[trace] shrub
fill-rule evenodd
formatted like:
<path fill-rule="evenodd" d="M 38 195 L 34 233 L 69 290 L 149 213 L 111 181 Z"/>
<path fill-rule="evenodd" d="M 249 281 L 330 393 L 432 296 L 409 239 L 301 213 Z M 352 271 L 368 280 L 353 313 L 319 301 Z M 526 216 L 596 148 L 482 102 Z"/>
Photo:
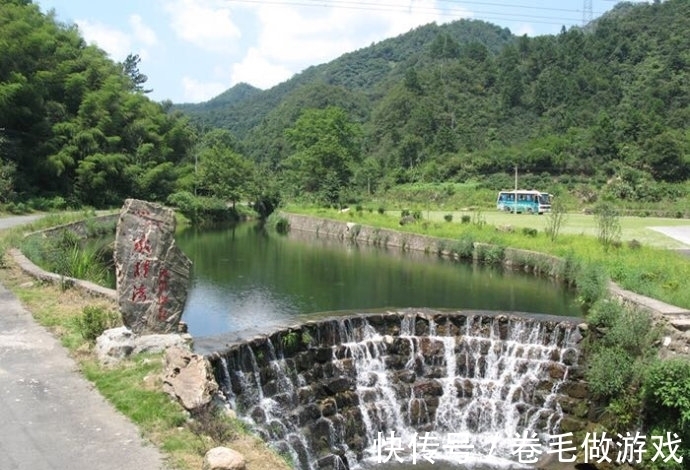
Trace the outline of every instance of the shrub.
<path fill-rule="evenodd" d="M 107 329 L 113 327 L 116 323 L 115 315 L 100 306 L 85 306 L 82 310 L 82 315 L 76 318 L 77 328 L 82 337 L 87 340 L 93 342 Z"/>
<path fill-rule="evenodd" d="M 477 256 L 478 260 L 488 264 L 498 264 L 503 262 L 504 258 L 504 247 L 498 245 L 480 244 L 477 247 Z"/>
<path fill-rule="evenodd" d="M 417 221 L 422 219 L 422 212 L 419 210 L 415 210 L 414 212 L 413 210 L 412 217 Z"/>
<path fill-rule="evenodd" d="M 523 235 L 531 237 L 536 237 L 538 233 L 538 230 L 534 228 L 528 227 L 523 227 L 522 230 Z"/>
<path fill-rule="evenodd" d="M 206 436 L 212 440 L 215 445 L 222 445 L 232 439 L 237 437 L 240 427 L 235 420 L 233 420 L 224 414 L 221 408 L 210 406 L 206 406 L 196 410 L 191 414 L 191 419 L 188 423 L 189 429 L 198 436 Z"/>
<path fill-rule="evenodd" d="M 410 216 L 411 214 L 409 209 L 403 209 L 401 212 L 401 217 L 404 218 Z"/>
<path fill-rule="evenodd" d="M 608 278 L 603 267 L 595 263 L 587 263 L 580 267 L 575 275 L 575 283 L 577 290 L 579 303 L 586 309 L 590 307 L 598 300 L 603 297 L 607 289 Z"/>
<path fill-rule="evenodd" d="M 461 216 L 461 223 L 464 224 L 469 224 L 471 221 L 471 216 L 466 214 L 465 214 Z"/>
<path fill-rule="evenodd" d="M 634 250 L 638 250 L 640 249 L 642 245 L 638 240 L 634 239 L 633 239 L 629 241 L 628 244 L 629 249 Z"/>
<path fill-rule="evenodd" d="M 451 214 L 445 214 L 444 216 L 444 220 L 447 222 L 452 222 L 453 218 L 453 215 Z"/>
<path fill-rule="evenodd" d="M 618 320 L 623 313 L 623 306 L 618 302 L 609 298 L 602 298 L 595 301 L 589 310 L 586 318 L 589 323 L 594 326 L 604 328 L 611 328 Z"/>
<path fill-rule="evenodd" d="M 485 224 L 486 226 L 486 220 L 482 211 L 479 207 L 478 207 L 474 213 L 474 218 L 473 223 L 479 227 L 482 228 Z"/>
<path fill-rule="evenodd" d="M 464 235 L 453 245 L 453 252 L 461 259 L 472 259 L 474 255 L 474 240 L 468 235 Z"/>
<path fill-rule="evenodd" d="M 617 316 L 610 329 L 604 338 L 603 343 L 612 347 L 621 348 L 634 357 L 644 357 L 650 354 L 652 350 L 652 345 L 657 339 L 659 335 L 659 330 L 654 327 L 653 320 L 650 314 L 644 311 L 633 309 L 622 309 L 622 312 Z"/>
<path fill-rule="evenodd" d="M 281 234 L 285 234 L 289 231 L 290 225 L 288 219 L 284 217 L 278 217 L 276 221 L 274 226 L 276 231 Z"/>
<path fill-rule="evenodd" d="M 589 362 L 589 366 L 586 371 L 585 376 L 589 383 L 589 389 L 597 398 L 609 398 L 623 393 L 633 376 L 633 358 L 625 351 L 621 348 L 603 348 L 591 354 Z"/>
<path fill-rule="evenodd" d="M 356 212 L 360 213 L 361 212 L 363 211 L 363 206 L 361 204 L 357 204 L 355 207 Z"/>
<path fill-rule="evenodd" d="M 643 379 L 643 394 L 648 409 L 664 415 L 672 421 L 676 420 L 680 427 L 690 426 L 690 362 L 686 357 L 666 360 L 656 361 L 647 370 Z"/>
<path fill-rule="evenodd" d="M 386 211 L 384 207 L 379 207 L 377 210 L 379 214 L 383 215 L 384 213 L 385 215 L 385 211 Z"/>
<path fill-rule="evenodd" d="M 620 241 L 621 231 L 621 227 L 618 212 L 611 204 L 604 202 L 599 204 L 598 204 L 595 210 L 595 217 L 598 235 L 597 236 L 600 242 L 606 250 Z"/>
<path fill-rule="evenodd" d="M 566 218 L 566 207 L 560 198 L 555 198 L 551 205 L 551 210 L 547 215 L 545 231 L 551 241 L 555 242 L 562 226 Z"/>

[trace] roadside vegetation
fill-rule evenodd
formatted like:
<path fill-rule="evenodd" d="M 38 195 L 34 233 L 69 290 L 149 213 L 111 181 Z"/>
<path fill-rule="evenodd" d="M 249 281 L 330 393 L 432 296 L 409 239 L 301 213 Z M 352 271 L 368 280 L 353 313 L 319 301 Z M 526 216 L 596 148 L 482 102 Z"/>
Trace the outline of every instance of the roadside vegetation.
<path fill-rule="evenodd" d="M 139 355 L 114 367 L 104 367 L 98 361 L 94 353 L 95 339 L 106 329 L 122 325 L 116 304 L 66 287 L 39 282 L 22 273 L 6 254 L 6 248 L 21 246 L 27 233 L 84 219 L 89 213 L 50 214 L 31 224 L 0 232 L 0 282 L 13 291 L 40 324 L 50 329 L 69 351 L 88 380 L 92 381 L 102 395 L 139 427 L 144 437 L 158 447 L 166 457 L 170 468 L 185 470 L 200 469 L 205 451 L 220 445 L 226 445 L 246 455 L 249 470 L 270 470 L 288 468 L 285 460 L 266 447 L 256 436 L 251 435 L 240 421 L 209 409 L 191 415 L 161 389 L 165 363 L 161 355 Z M 75 241 L 72 235 L 61 235 L 56 238 L 58 245 L 65 244 L 70 247 Z M 93 260 L 87 256 L 93 252 L 86 251 L 86 264 L 93 264 Z M 72 247 L 64 253 L 71 253 Z"/>

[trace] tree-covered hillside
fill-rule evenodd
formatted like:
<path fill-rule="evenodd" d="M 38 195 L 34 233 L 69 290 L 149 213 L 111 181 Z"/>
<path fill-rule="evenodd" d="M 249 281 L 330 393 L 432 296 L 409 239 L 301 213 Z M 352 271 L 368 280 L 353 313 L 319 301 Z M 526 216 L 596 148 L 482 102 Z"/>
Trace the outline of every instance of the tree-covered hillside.
<path fill-rule="evenodd" d="M 0 144 L 0 203 L 37 196 L 56 198 L 55 206 L 86 204 L 100 206 L 121 203 L 125 197 L 143 197 L 162 201 L 177 187 L 178 181 L 191 166 L 184 165 L 194 140 L 194 130 L 182 115 L 167 112 L 171 103 L 162 105 L 149 100 L 143 85 L 147 78 L 136 69 L 140 58 L 132 55 L 123 64 L 113 63 L 102 50 L 86 44 L 75 26 L 59 24 L 53 15 L 41 13 L 38 6 L 27 0 L 5 0 L 0 5 Z"/>
<path fill-rule="evenodd" d="M 309 67 L 289 80 L 261 93 L 245 94 L 245 99 L 238 99 L 231 103 L 227 103 L 226 93 L 231 93 L 236 97 L 238 85 L 207 102 L 195 105 L 182 105 L 178 108 L 192 116 L 194 121 L 205 126 L 226 128 L 242 139 L 285 100 L 295 93 L 302 93 L 305 88 L 320 87 L 325 85 L 360 92 L 369 99 L 375 99 L 374 95 L 380 94 L 379 87 L 383 82 L 402 75 L 409 64 L 423 60 L 424 50 L 441 34 L 450 38 L 457 44 L 480 42 L 492 52 L 497 52 L 507 43 L 515 39 L 508 30 L 481 21 L 461 20 L 450 24 L 439 26 L 431 24 L 420 27 L 397 37 L 388 39 L 351 53 L 346 54 L 328 63 Z M 305 103 L 315 107 L 322 104 L 316 96 L 314 103 Z"/>
<path fill-rule="evenodd" d="M 365 180 L 355 176 L 365 171 L 367 189 L 387 188 L 400 183 L 480 180 L 492 187 L 510 186 L 514 165 L 534 184 L 549 185 L 561 183 L 573 191 L 579 184 L 598 185 L 605 197 L 635 201 L 656 201 L 684 194 L 690 171 L 690 78 L 687 72 L 690 61 L 690 3 L 683 0 L 648 3 L 622 3 L 588 27 L 563 30 L 559 35 L 515 38 L 507 31 L 482 22 L 465 20 L 441 26 L 431 25 L 346 55 L 330 63 L 311 68 L 272 89 L 204 115 L 205 104 L 194 110 L 195 119 L 224 127 L 243 139 L 247 154 L 280 170 L 300 151 L 285 137 L 308 108 L 326 109 L 335 106 L 345 111 L 350 121 L 360 127 L 360 152 L 353 160 L 349 186 L 363 192 Z M 300 190 L 300 182 L 286 178 L 283 185 Z"/>
<path fill-rule="evenodd" d="M 0 204 L 34 198 L 57 198 L 55 206 L 87 204 L 98 206 L 119 205 L 126 196 L 173 202 L 199 213 L 198 196 L 216 199 L 203 209 L 222 212 L 229 201 L 256 200 L 268 212 L 282 195 L 327 203 L 354 201 L 408 186 L 432 187 L 435 195 L 439 184 L 474 182 L 476 187 L 500 189 L 512 186 L 514 168 L 518 166 L 523 185 L 557 193 L 566 192 L 587 202 L 603 197 L 634 206 L 687 200 L 690 163 L 690 3 L 685 0 L 620 5 L 585 28 L 573 28 L 552 36 L 514 37 L 508 30 L 480 21 L 464 20 L 442 25 L 427 25 L 306 70 L 266 92 L 242 83 L 201 106 L 153 102 L 147 97 L 146 78 L 138 70 L 139 57 L 131 56 L 123 63 L 112 62 L 102 50 L 86 44 L 76 26 L 61 24 L 28 0 L 7 0 L 0 4 Z"/>

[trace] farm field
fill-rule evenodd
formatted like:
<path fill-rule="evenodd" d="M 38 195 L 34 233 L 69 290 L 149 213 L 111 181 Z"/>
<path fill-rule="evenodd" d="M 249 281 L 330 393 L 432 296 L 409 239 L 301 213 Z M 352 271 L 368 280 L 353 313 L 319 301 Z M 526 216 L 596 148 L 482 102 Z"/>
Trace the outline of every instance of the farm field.
<path fill-rule="evenodd" d="M 690 220 L 682 219 L 651 217 L 620 217 L 622 231 L 621 236 L 622 240 L 626 241 L 635 239 L 643 244 L 659 248 L 676 249 L 690 248 L 688 246 L 650 227 L 686 227 L 690 236 Z M 479 216 L 489 225 L 500 226 L 511 226 L 518 229 L 524 227 L 535 228 L 542 233 L 546 225 L 547 215 L 514 214 L 493 210 L 486 210 L 479 213 L 468 211 L 422 211 L 422 217 L 435 222 L 444 222 L 444 215 L 453 214 L 453 223 L 460 223 L 462 215 L 469 215 L 473 219 Z M 568 213 L 561 228 L 561 234 L 579 234 L 597 236 L 596 220 L 593 215 L 578 213 Z"/>

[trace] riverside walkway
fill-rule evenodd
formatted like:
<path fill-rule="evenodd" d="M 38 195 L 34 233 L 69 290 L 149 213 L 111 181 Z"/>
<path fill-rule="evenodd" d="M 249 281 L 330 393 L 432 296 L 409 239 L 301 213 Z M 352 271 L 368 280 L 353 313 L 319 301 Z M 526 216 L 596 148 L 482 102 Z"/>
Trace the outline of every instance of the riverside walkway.
<path fill-rule="evenodd" d="M 162 470 L 166 468 L 162 455 L 155 447 L 143 441 L 136 426 L 114 409 L 80 373 L 74 360 L 70 358 L 66 349 L 44 328 L 36 323 L 31 315 L 10 291 L 0 284 L 0 469 L 6 470 Z M 32 221 L 39 216 L 0 218 L 0 230 Z"/>

